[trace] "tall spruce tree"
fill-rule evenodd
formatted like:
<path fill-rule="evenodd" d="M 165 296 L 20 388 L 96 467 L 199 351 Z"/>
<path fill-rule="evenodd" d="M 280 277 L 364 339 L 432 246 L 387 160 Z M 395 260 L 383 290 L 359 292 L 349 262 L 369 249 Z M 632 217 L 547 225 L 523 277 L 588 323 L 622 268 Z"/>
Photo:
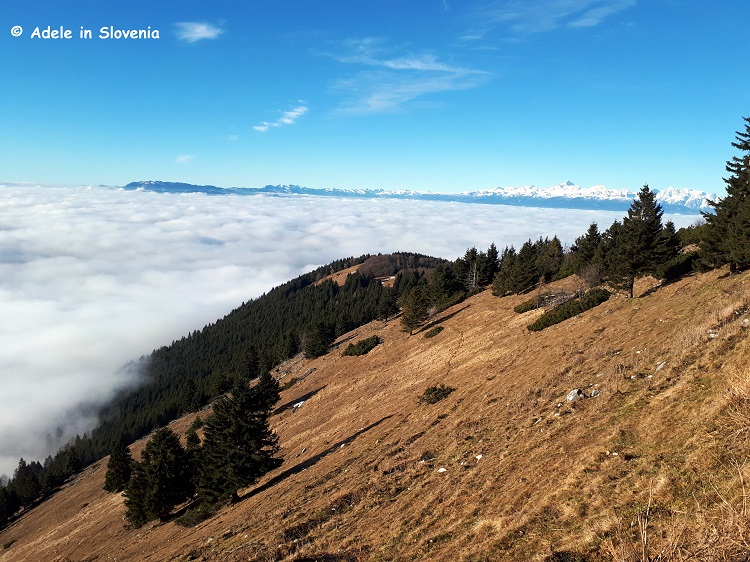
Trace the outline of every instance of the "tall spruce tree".
<path fill-rule="evenodd" d="M 412 335 L 414 330 L 423 324 L 429 316 L 428 311 L 429 303 L 424 284 L 418 284 L 412 288 L 404 298 L 401 321 L 404 331 L 408 331 L 410 336 Z"/>
<path fill-rule="evenodd" d="M 153 519 L 149 507 L 147 500 L 147 492 L 149 485 L 145 469 L 141 463 L 135 462 L 133 466 L 132 473 L 124 492 L 124 503 L 126 510 L 125 518 L 130 525 L 137 528 L 142 526 Z"/>
<path fill-rule="evenodd" d="M 750 118 L 745 117 L 745 130 L 736 132 L 736 142 L 732 142 L 732 146 L 742 152 L 739 156 L 734 156 L 726 163 L 726 170 L 730 175 L 725 180 L 727 196 L 717 202 L 710 202 L 714 213 L 702 213 L 706 221 L 705 238 L 701 242 L 701 248 L 704 259 L 710 266 L 718 266 L 729 263 L 730 274 L 750 266 Z"/>
<path fill-rule="evenodd" d="M 130 480 L 125 489 L 126 518 L 135 526 L 140 526 L 149 521 L 158 518 L 164 521 L 168 518 L 175 506 L 189 498 L 193 493 L 191 478 L 191 469 L 186 452 L 181 444 L 178 436 L 169 428 L 158 429 L 143 449 L 141 462 L 134 465 Z"/>
<path fill-rule="evenodd" d="M 498 269 L 493 278 L 492 283 L 492 291 L 493 295 L 502 297 L 513 290 L 513 278 L 516 267 L 517 254 L 514 246 L 506 246 L 503 251 L 499 260 Z"/>
<path fill-rule="evenodd" d="M 661 220 L 663 213 L 660 205 L 656 203 L 656 194 L 645 184 L 630 207 L 622 223 L 615 222 L 607 232 L 607 242 L 605 248 L 605 259 L 610 282 L 627 290 L 630 297 L 633 297 L 635 279 L 640 276 L 653 274 L 661 264 L 675 256 L 676 250 L 665 245 Z"/>
<path fill-rule="evenodd" d="M 578 273 L 587 266 L 593 263 L 596 258 L 602 239 L 601 233 L 599 232 L 597 223 L 593 222 L 588 228 L 586 233 L 576 239 L 574 244 L 570 249 L 572 256 L 572 263 L 571 268 L 574 273 Z"/>
<path fill-rule="evenodd" d="M 379 296 L 376 310 L 377 318 L 387 323 L 390 317 L 398 313 L 398 296 L 396 292 L 393 288 L 384 286 Z"/>
<path fill-rule="evenodd" d="M 121 436 L 115 443 L 110 454 L 103 489 L 110 492 L 119 492 L 124 490 L 131 476 L 133 467 L 133 461 L 130 452 Z"/>
<path fill-rule="evenodd" d="M 492 283 L 493 279 L 499 268 L 499 253 L 493 241 L 489 247 L 480 266 L 480 271 L 479 284 L 485 286 Z"/>
<path fill-rule="evenodd" d="M 515 263 L 511 275 L 511 290 L 516 293 L 522 293 L 531 289 L 539 280 L 541 272 L 537 264 L 537 258 L 541 249 L 540 245 L 541 241 L 534 243 L 530 240 L 523 244 L 516 257 Z"/>
<path fill-rule="evenodd" d="M 261 476 L 281 464 L 281 459 L 274 457 L 278 451 L 278 438 L 271 430 L 268 422 L 273 405 L 278 398 L 278 386 L 263 380 L 251 389 L 248 379 L 243 379 L 237 383 L 230 394 L 221 398 L 215 403 L 213 413 L 205 421 L 198 490 L 199 497 L 210 504 L 225 500 L 238 501 L 238 490 L 252 484 Z"/>

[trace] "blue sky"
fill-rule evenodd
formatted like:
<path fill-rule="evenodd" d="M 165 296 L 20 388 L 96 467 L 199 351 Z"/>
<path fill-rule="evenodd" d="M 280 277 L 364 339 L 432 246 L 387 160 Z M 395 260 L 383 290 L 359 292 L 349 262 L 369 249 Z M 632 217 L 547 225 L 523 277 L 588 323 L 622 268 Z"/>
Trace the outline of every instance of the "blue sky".
<path fill-rule="evenodd" d="M 546 187 L 569 179 L 581 185 L 636 189 L 645 182 L 657 189 L 671 186 L 721 192 L 725 161 L 733 155 L 730 143 L 750 109 L 750 76 L 744 68 L 750 52 L 747 39 L 750 5 L 746 0 L 710 2 L 695 0 L 426 0 L 328 1 L 290 0 L 145 2 L 4 0 L 0 20 L 0 106 L 4 129 L 0 141 L 0 180 L 61 184 L 120 184 L 146 179 L 251 187 L 290 182 L 311 187 L 421 189 L 449 192 L 531 184 Z M 99 39 L 99 28 L 110 25 L 117 29 L 159 29 L 159 39 Z M 73 39 L 47 40 L 29 37 L 36 26 L 72 29 Z M 78 39 L 81 26 L 93 31 L 93 39 Z M 24 28 L 20 38 L 10 35 L 13 25 Z"/>

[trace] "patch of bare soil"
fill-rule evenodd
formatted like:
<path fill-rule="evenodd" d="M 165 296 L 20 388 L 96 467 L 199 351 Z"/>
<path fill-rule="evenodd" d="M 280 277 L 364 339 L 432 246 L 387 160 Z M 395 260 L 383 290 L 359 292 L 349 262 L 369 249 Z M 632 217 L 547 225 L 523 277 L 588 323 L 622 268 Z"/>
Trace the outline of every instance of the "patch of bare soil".
<path fill-rule="evenodd" d="M 749 274 L 727 277 L 713 271 L 655 289 L 649 281 L 640 282 L 635 300 L 620 296 L 561 324 L 533 333 L 525 329 L 542 311 L 515 314 L 512 309 L 529 296 L 495 298 L 487 290 L 438 315 L 429 322 L 445 329 L 432 338 L 402 332 L 397 321 L 371 323 L 342 338 L 352 342 L 377 333 L 384 342 L 362 357 L 342 357 L 343 346 L 314 361 L 297 358 L 281 366 L 276 374 L 283 382 L 296 377 L 300 381 L 284 392 L 272 422 L 283 449 L 284 465 L 241 494 L 244 499 L 191 529 L 169 522 L 132 530 L 124 528 L 122 496 L 102 491 L 107 458 L 92 466 L 49 499 L 0 532 L 0 561 L 167 560 L 511 560 L 680 560 L 740 560 L 750 549 L 750 523 L 744 484 L 749 478 L 750 377 L 747 306 L 750 301 Z M 417 401 L 427 387 L 441 383 L 457 389 L 435 405 Z M 174 422 L 173 427 L 184 433 L 195 415 Z M 566 400 L 572 389 L 579 389 L 584 397 Z M 573 288 L 575 279 L 559 283 Z"/>

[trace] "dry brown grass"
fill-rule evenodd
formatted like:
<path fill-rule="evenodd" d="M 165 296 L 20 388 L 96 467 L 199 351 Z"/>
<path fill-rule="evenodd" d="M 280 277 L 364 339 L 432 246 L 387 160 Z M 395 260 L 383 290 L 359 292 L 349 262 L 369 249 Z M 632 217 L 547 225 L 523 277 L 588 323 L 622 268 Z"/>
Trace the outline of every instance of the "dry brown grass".
<path fill-rule="evenodd" d="M 88 469 L 83 477 L 0 533 L 0 544 L 17 541 L 0 553 L 0 561 L 108 559 L 150 561 L 177 560 L 321 560 L 550 561 L 742 561 L 750 540 L 746 486 L 750 480 L 750 348 L 744 323 L 750 290 L 750 275 L 724 277 L 717 272 L 687 278 L 651 292 L 648 279 L 635 289 L 643 298 L 617 298 L 537 334 L 525 329 L 537 312 L 516 315 L 512 309 L 526 297 L 494 298 L 486 291 L 436 316 L 444 330 L 436 338 L 410 337 L 395 323 L 374 322 L 347 336 L 358 339 L 377 334 L 384 342 L 363 357 L 341 357 L 338 351 L 312 361 L 297 358 L 282 366 L 279 376 L 301 380 L 282 394 L 281 405 L 306 401 L 300 408 L 283 408 L 271 419 L 283 449 L 284 465 L 245 493 L 244 500 L 190 529 L 171 523 L 150 525 L 136 532 L 122 528 L 122 498 L 102 492 L 105 462 Z M 457 390 L 436 404 L 419 404 L 418 398 L 425 388 L 441 382 Z M 598 397 L 567 402 L 565 396 L 573 387 Z M 576 278 L 549 285 L 554 290 L 574 289 Z M 184 433 L 193 416 L 172 424 Z"/>

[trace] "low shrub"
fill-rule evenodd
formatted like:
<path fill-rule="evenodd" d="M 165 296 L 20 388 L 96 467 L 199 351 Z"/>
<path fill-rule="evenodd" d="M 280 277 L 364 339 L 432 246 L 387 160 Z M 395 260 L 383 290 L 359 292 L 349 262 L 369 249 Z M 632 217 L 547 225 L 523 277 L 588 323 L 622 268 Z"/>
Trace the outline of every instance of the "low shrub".
<path fill-rule="evenodd" d="M 456 390 L 455 388 L 446 386 L 442 383 L 436 386 L 431 386 L 425 389 L 424 393 L 419 397 L 419 402 L 427 404 L 433 404 L 447 397 L 451 393 Z"/>
<path fill-rule="evenodd" d="M 425 338 L 430 338 L 434 337 L 443 331 L 444 327 L 442 326 L 435 326 L 426 332 L 424 335 Z"/>
<path fill-rule="evenodd" d="M 283 391 L 288 389 L 295 385 L 299 380 L 300 379 L 296 377 L 292 377 L 290 380 L 285 383 L 280 387 L 280 391 Z"/>
<path fill-rule="evenodd" d="M 589 291 L 583 296 L 577 299 L 571 300 L 553 308 L 542 315 L 533 323 L 528 326 L 529 331 L 539 331 L 545 328 L 561 322 L 585 311 L 595 307 L 609 299 L 611 293 L 605 289 L 595 288 Z"/>
<path fill-rule="evenodd" d="M 538 308 L 538 299 L 534 298 L 526 301 L 518 305 L 513 309 L 515 313 L 521 314 Z"/>
<path fill-rule="evenodd" d="M 354 344 L 350 344 L 343 353 L 343 356 L 360 356 L 366 354 L 382 342 L 381 338 L 378 336 L 371 336 Z"/>
<path fill-rule="evenodd" d="M 661 266 L 655 273 L 655 277 L 659 279 L 663 279 L 667 281 L 674 281 L 690 273 L 696 269 L 699 252 L 688 252 L 680 255 L 673 258 Z"/>

